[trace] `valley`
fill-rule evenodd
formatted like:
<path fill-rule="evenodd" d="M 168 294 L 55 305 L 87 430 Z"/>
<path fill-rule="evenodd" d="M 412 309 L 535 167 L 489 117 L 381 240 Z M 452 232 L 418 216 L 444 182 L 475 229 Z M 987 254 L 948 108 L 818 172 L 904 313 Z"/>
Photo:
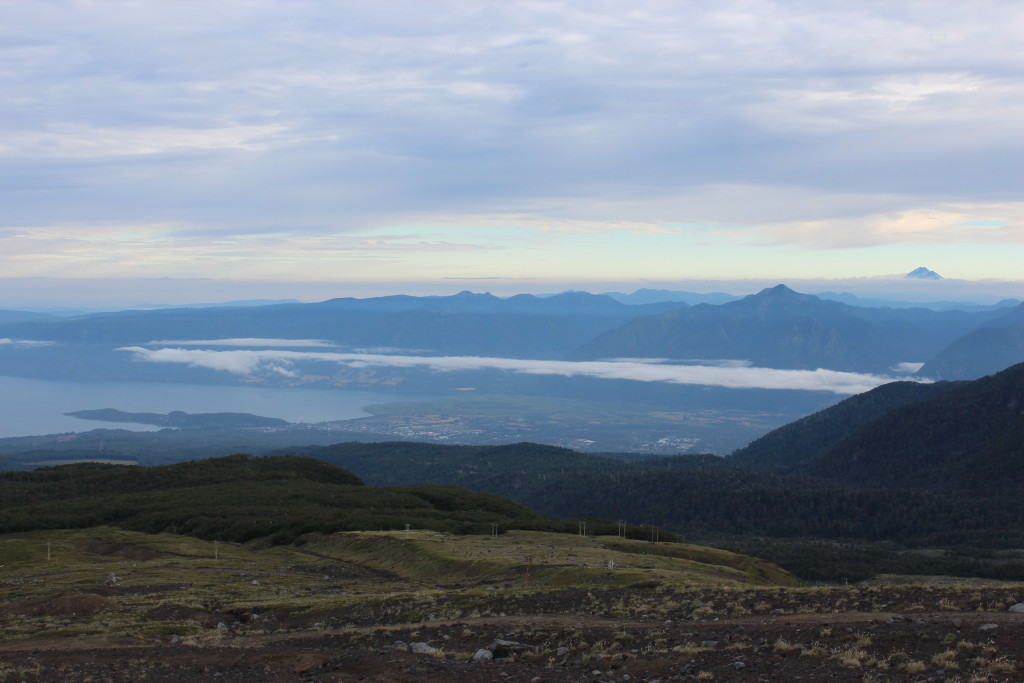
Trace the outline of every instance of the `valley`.
<path fill-rule="evenodd" d="M 444 680 L 489 681 L 771 680 L 1002 681 L 1016 677 L 1024 624 L 1010 608 L 1024 600 L 1024 517 L 1018 499 L 1024 364 L 977 379 L 933 382 L 902 361 L 935 351 L 962 333 L 992 328 L 1012 337 L 1016 308 L 1006 306 L 952 313 L 863 309 L 778 288 L 719 304 L 644 309 L 581 294 L 555 301 L 467 297 L 287 304 L 225 313 L 162 311 L 18 323 L 51 337 L 0 348 L 0 365 L 26 387 L 57 370 L 76 378 L 43 402 L 76 425 L 99 424 L 101 428 L 0 438 L 0 665 L 0 674 L 28 681 L 80 676 L 106 680 Z M 425 331 L 433 346 L 410 347 L 411 327 L 448 316 L 463 339 L 445 338 L 439 325 Z M 141 341 L 152 321 L 162 320 L 164 340 Z M 253 336 L 215 337 L 228 323 Z M 32 411 L 30 394 L 11 403 Z M 283 338 L 274 325 L 283 321 L 293 338 Z"/>
<path fill-rule="evenodd" d="M 653 455 L 666 455 L 693 451 L 727 453 L 793 418 L 793 414 L 738 409 L 665 411 L 658 406 L 621 402 L 518 396 L 476 396 L 427 402 L 396 403 L 366 407 L 371 417 L 323 423 L 315 428 L 386 436 L 400 440 L 471 444 L 499 444 L 529 441 L 593 452 L 617 451 Z"/>
<path fill-rule="evenodd" d="M 1024 165 L 1023 2 L 537 1 L 301 0 L 0 0 L 0 683 L 1024 683 Z"/>

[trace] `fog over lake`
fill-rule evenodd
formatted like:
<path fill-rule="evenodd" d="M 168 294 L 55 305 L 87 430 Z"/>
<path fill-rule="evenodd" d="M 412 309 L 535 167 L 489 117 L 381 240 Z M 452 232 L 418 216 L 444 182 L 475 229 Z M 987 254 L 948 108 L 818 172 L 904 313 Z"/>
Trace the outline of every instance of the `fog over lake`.
<path fill-rule="evenodd" d="M 159 429 L 148 425 L 102 422 L 64 416 L 65 412 L 90 409 L 113 408 L 129 412 L 145 412 L 166 413 L 177 410 L 192 413 L 219 412 L 239 412 L 279 418 L 295 422 L 314 422 L 361 417 L 367 414 L 362 408 L 366 405 L 408 400 L 409 396 L 391 393 L 351 390 L 326 390 L 178 384 L 100 383 L 51 381 L 0 376 L 0 437 L 23 436 L 89 430 L 104 427 L 145 431 Z"/>

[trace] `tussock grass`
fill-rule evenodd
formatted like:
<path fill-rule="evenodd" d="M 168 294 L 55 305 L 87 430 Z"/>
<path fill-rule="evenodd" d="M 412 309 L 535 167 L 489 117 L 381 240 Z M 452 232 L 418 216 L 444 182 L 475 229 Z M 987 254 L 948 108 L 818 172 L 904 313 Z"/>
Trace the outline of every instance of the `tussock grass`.
<path fill-rule="evenodd" d="M 527 531 L 510 532 L 496 536 L 460 536 L 430 531 L 346 532 L 329 535 L 308 534 L 299 547 L 220 543 L 171 534 L 149 534 L 108 527 L 73 530 L 51 530 L 0 536 L 0 628 L 8 639 L 22 639 L 48 633 L 67 638 L 97 636 L 139 639 L 193 638 L 218 640 L 235 636 L 234 630 L 216 629 L 220 621 L 230 626 L 243 615 L 265 615 L 237 628 L 239 633 L 342 628 L 354 624 L 426 621 L 503 613 L 497 603 L 536 593 L 572 588 L 625 588 L 620 605 L 590 604 L 595 613 L 660 613 L 677 608 L 679 591 L 703 588 L 731 591 L 763 580 L 731 566 L 695 561 L 696 546 L 673 548 L 676 544 L 617 543 L 612 539 Z M 730 553 L 709 551 L 704 558 L 730 561 Z M 120 577 L 115 586 L 103 585 L 110 574 Z M 72 605 L 93 606 L 78 614 Z"/>

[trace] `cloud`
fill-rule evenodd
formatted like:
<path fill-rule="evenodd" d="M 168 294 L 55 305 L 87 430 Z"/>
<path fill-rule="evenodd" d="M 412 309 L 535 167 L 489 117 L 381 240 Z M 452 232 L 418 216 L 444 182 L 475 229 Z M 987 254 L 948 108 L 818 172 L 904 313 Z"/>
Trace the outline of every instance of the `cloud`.
<path fill-rule="evenodd" d="M 415 233 L 356 236 L 347 234 L 327 235 L 307 235 L 285 232 L 213 235 L 178 224 L 63 224 L 43 227 L 23 227 L 7 235 L 0 235 L 3 257 L 11 261 L 5 272 L 13 276 L 32 276 L 42 265 L 59 263 L 66 277 L 112 276 L 143 277 L 154 272 L 176 272 L 179 276 L 202 277 L 216 270 L 219 277 L 243 275 L 256 266 L 264 276 L 306 273 L 326 274 L 335 271 L 338 261 L 365 263 L 366 272 L 374 272 L 382 261 L 394 261 L 433 254 L 476 252 L 499 248 L 492 245 L 444 239 L 441 235 L 427 235 Z"/>
<path fill-rule="evenodd" d="M 632 265 L 665 251 L 659 236 L 688 235 L 698 225 L 736 243 L 826 249 L 893 244 L 1020 243 L 1019 179 L 1024 168 L 1024 83 L 1019 77 L 1024 7 L 1017 0 L 824 3 L 794 0 L 597 3 L 580 0 L 535 3 L 423 2 L 419 0 L 326 3 L 309 0 L 221 0 L 214 5 L 162 0 L 136 2 L 24 2 L 0 28 L 0 168 L 4 174 L 2 234 L 19 225 L 31 228 L 0 248 L 3 273 L 135 276 L 144 270 L 176 277 L 307 279 L 310 273 L 359 278 L 378 265 L 414 279 L 473 275 L 478 253 L 508 248 L 490 236 L 512 225 L 523 251 L 543 252 L 551 238 L 584 245 L 606 234 L 628 235 Z M 565 258 L 532 259 L 518 252 L 510 268 L 544 267 L 546 278 L 562 274 Z M 719 277 L 741 277 L 743 268 L 719 255 Z M 1000 230 L 976 230 L 980 214 L 1006 223 Z M 444 264 L 414 260 L 416 251 L 444 254 Z M 176 226 L 165 233 L 132 232 L 136 225 Z M 114 225 L 98 245 L 91 229 Z M 801 256 L 818 265 L 826 256 Z"/>
<path fill-rule="evenodd" d="M 761 238 L 769 243 L 780 244 L 799 243 L 822 248 L 858 248 L 889 244 L 1024 244 L 1024 202 L 1007 202 L 999 204 L 939 204 L 929 207 L 917 207 L 885 212 L 824 220 L 784 222 L 766 225 Z"/>
<path fill-rule="evenodd" d="M 721 365 L 677 365 L 633 360 L 572 362 L 478 357 L 439 357 L 262 350 L 215 351 L 198 349 L 125 347 L 118 350 L 132 352 L 136 360 L 147 362 L 180 363 L 245 375 L 263 371 L 290 374 L 296 362 L 327 362 L 356 368 L 367 367 L 420 368 L 441 372 L 500 370 L 526 374 L 591 377 L 595 378 L 745 388 L 827 391 L 840 394 L 860 393 L 894 380 L 890 377 L 819 369 L 811 371 L 750 367 L 731 361 Z"/>
<path fill-rule="evenodd" d="M 49 346 L 54 344 L 54 342 L 50 341 L 29 340 L 5 338 L 0 338 L 0 345 L 5 345 L 21 347 L 34 347 Z"/>
<path fill-rule="evenodd" d="M 147 346 L 163 346 L 168 345 L 191 346 L 272 347 L 335 347 L 336 345 L 328 341 L 322 340 L 292 339 L 257 338 L 225 338 L 210 340 L 164 340 L 147 342 Z"/>
<path fill-rule="evenodd" d="M 121 128 L 101 128 L 72 124 L 60 124 L 49 130 L 33 132 L 9 141 L 0 148 L 0 157 L 80 159 L 164 154 L 178 150 L 202 150 L 235 149 L 253 151 L 268 149 L 273 145 L 275 136 L 287 130 L 286 125 L 239 126 L 185 130 L 162 127 L 139 128 L 127 131 Z"/>

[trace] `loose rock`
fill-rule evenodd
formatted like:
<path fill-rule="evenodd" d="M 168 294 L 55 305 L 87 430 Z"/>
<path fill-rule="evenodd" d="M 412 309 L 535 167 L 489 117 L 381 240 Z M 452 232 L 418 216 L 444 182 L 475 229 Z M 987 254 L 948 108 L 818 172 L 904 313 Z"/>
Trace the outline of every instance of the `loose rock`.
<path fill-rule="evenodd" d="M 409 645 L 409 651 L 415 654 L 432 654 L 438 651 L 437 649 L 424 642 L 414 642 Z"/>

